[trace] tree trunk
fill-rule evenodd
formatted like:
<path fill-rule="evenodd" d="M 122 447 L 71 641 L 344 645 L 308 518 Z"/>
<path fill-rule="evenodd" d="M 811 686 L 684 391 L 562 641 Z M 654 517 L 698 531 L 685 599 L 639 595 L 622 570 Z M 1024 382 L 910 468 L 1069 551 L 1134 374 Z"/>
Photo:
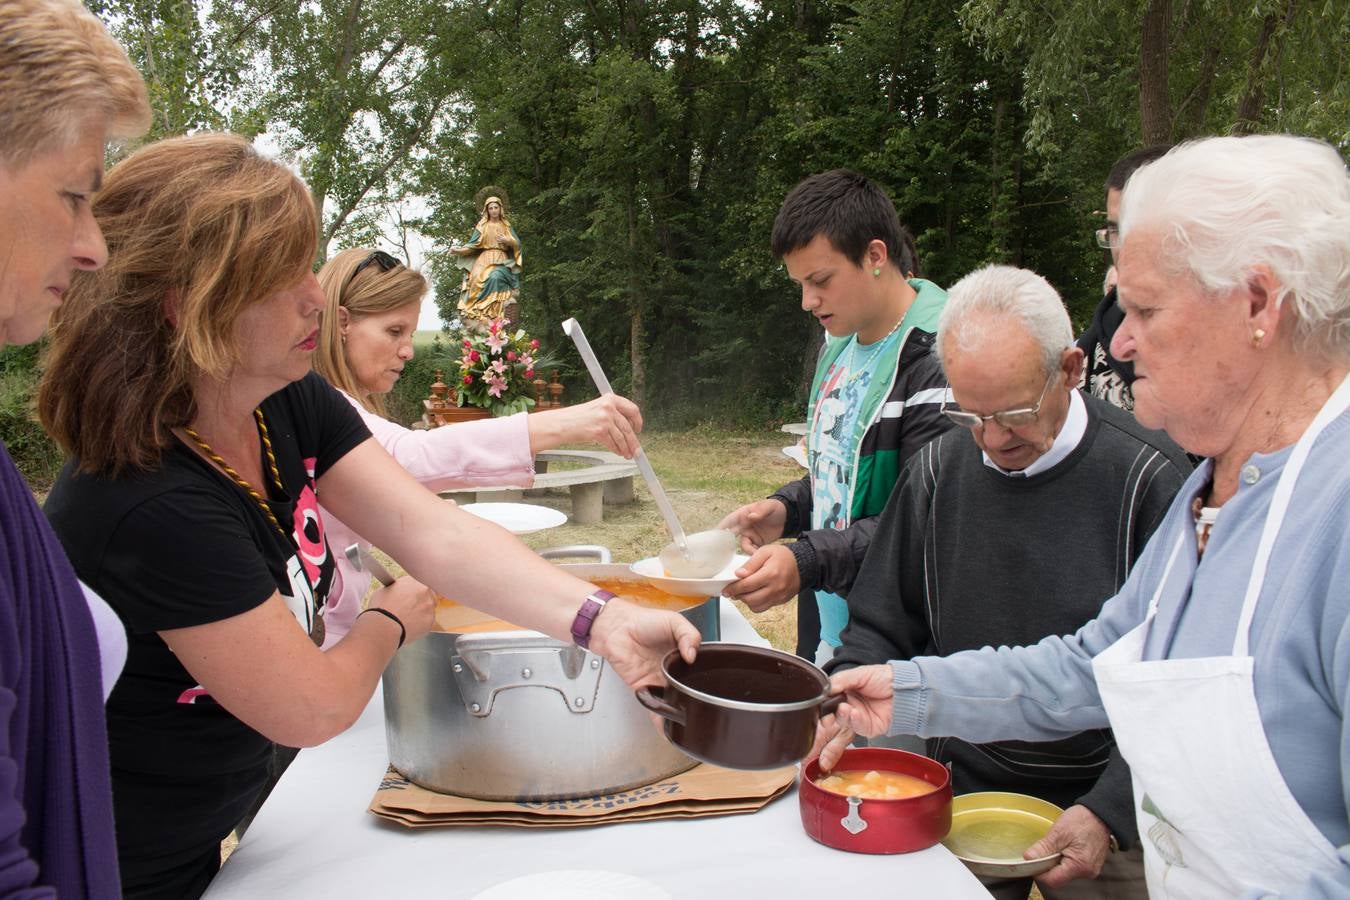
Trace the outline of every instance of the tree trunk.
<path fill-rule="evenodd" d="M 630 189 L 626 204 L 629 238 L 628 242 L 629 250 L 628 268 L 629 272 L 630 342 L 630 357 L 632 380 L 630 399 L 641 407 L 645 405 L 645 366 L 642 347 L 643 329 L 643 305 L 641 277 L 638 268 L 640 264 L 637 209 L 633 193 Z"/>
<path fill-rule="evenodd" d="M 1282 38 L 1278 40 L 1272 52 L 1271 43 L 1281 23 L 1276 11 L 1272 11 L 1264 19 L 1250 58 L 1245 89 L 1239 101 L 1232 131 L 1237 134 L 1254 134 L 1259 128 L 1261 113 L 1264 106 L 1265 64 L 1268 56 L 1277 61 L 1282 48 Z M 1292 20 L 1297 6 L 1296 0 L 1288 0 L 1284 15 L 1284 24 L 1286 28 Z"/>
<path fill-rule="evenodd" d="M 902 85 L 900 71 L 904 63 L 906 49 L 906 42 L 896 40 L 895 45 L 895 53 L 891 61 L 892 69 L 888 81 L 886 93 L 887 97 L 887 115 L 894 115 L 899 105 L 898 95 Z M 913 0 L 906 0 L 896 17 L 899 22 L 907 21 Z"/>
<path fill-rule="evenodd" d="M 1223 32 L 1215 28 L 1211 34 L 1192 89 L 1176 110 L 1172 132 L 1178 140 L 1203 133 L 1214 82 L 1220 57 Z"/>
<path fill-rule="evenodd" d="M 317 185 L 321 183 L 318 178 L 310 178 L 310 184 L 311 196 L 319 218 L 321 234 L 323 232 L 324 208 L 326 201 L 326 189 Z M 321 235 L 317 245 L 315 264 L 316 269 L 322 266 L 327 260 L 327 249 L 330 238 Z"/>
<path fill-rule="evenodd" d="M 1001 251 L 1006 251 L 1009 228 L 1009 211 L 1005 190 L 1005 152 L 1008 142 L 1005 132 L 1004 122 L 1009 106 L 1009 98 L 1004 89 L 1005 85 L 1003 78 L 996 78 L 991 86 L 997 97 L 994 104 L 991 128 L 989 186 L 989 211 L 986 223 L 990 230 L 991 243 Z"/>
<path fill-rule="evenodd" d="M 1172 118 L 1170 105 L 1168 59 L 1169 36 L 1171 16 L 1171 0 L 1149 0 L 1142 19 L 1139 70 L 1140 116 L 1143 145 L 1170 143 Z"/>
<path fill-rule="evenodd" d="M 645 392 L 645 365 L 642 348 L 643 326 L 643 315 L 640 306 L 633 309 L 630 322 L 630 354 L 632 369 L 632 391 L 629 398 L 641 407 L 646 408 L 647 400 Z"/>
<path fill-rule="evenodd" d="M 803 350 L 801 354 L 801 363 L 799 389 L 799 395 L 802 399 L 802 408 L 805 413 L 805 404 L 809 402 L 811 385 L 813 380 L 817 362 L 823 345 L 823 337 L 822 330 L 814 321 L 809 324 Z"/>

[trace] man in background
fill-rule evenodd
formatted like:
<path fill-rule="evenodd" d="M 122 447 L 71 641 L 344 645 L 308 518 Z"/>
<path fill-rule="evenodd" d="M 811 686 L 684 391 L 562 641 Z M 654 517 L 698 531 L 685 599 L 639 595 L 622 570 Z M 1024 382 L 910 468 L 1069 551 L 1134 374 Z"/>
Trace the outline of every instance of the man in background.
<path fill-rule="evenodd" d="M 1080 387 L 1089 394 L 1128 411 L 1134 409 L 1130 385 L 1134 379 L 1133 364 L 1115 359 L 1109 352 L 1110 341 L 1124 316 L 1116 302 L 1115 265 L 1119 243 L 1118 224 L 1121 194 L 1130 176 L 1139 168 L 1163 156 L 1171 149 L 1170 145 L 1156 145 L 1137 150 L 1117 160 L 1108 174 L 1106 185 L 1106 223 L 1095 232 L 1096 244 L 1110 252 L 1111 262 L 1104 285 L 1104 296 L 1095 310 L 1091 324 L 1078 339 L 1077 346 L 1083 350 L 1085 358 L 1084 376 Z"/>

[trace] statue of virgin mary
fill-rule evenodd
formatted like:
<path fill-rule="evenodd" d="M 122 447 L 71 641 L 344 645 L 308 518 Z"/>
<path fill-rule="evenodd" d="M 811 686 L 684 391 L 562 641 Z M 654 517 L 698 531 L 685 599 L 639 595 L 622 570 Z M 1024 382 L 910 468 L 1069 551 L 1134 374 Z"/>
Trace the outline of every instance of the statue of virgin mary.
<path fill-rule="evenodd" d="M 514 305 L 519 293 L 521 261 L 521 241 L 507 217 L 504 195 L 499 192 L 490 194 L 480 204 L 480 217 L 474 230 L 466 243 L 453 245 L 449 251 L 461 260 L 460 265 L 468 269 L 462 283 L 458 309 L 463 319 L 484 325 L 493 320 L 505 318 L 508 305 Z"/>

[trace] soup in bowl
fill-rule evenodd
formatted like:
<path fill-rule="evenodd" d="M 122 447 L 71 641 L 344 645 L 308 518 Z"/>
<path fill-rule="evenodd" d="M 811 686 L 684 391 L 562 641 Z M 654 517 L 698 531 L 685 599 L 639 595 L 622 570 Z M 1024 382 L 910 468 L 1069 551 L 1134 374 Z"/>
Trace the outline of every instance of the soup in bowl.
<path fill-rule="evenodd" d="M 947 767 L 923 755 L 888 748 L 847 748 L 832 773 L 821 773 L 818 757 L 804 764 L 798 793 L 802 825 L 810 837 L 828 846 L 853 852 L 887 854 L 917 851 L 934 845 L 946 837 L 952 823 L 952 791 Z"/>

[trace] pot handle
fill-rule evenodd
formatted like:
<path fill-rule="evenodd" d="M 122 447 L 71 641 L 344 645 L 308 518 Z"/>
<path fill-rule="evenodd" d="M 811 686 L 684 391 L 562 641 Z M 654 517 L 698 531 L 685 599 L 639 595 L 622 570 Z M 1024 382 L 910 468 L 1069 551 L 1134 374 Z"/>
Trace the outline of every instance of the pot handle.
<path fill-rule="evenodd" d="M 686 718 L 684 712 L 667 703 L 664 699 L 664 686 L 648 686 L 639 689 L 634 693 L 638 701 L 645 708 L 659 716 L 681 726 L 686 726 Z"/>
<path fill-rule="evenodd" d="M 819 709 L 819 716 L 822 718 L 835 712 L 840 705 L 846 700 L 846 694 L 841 693 L 828 696 L 821 705 Z"/>
<path fill-rule="evenodd" d="M 612 560 L 611 551 L 602 545 L 568 545 L 549 548 L 538 551 L 538 555 L 545 559 L 574 558 L 595 558 L 599 564 L 610 564 Z"/>

